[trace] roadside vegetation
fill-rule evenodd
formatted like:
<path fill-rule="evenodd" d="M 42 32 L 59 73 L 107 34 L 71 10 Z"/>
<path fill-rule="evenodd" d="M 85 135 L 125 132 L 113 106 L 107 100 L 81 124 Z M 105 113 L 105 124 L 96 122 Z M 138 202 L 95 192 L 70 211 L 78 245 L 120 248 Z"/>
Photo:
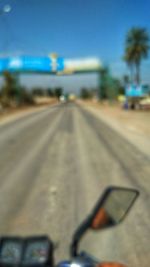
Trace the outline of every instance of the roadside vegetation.
<path fill-rule="evenodd" d="M 135 27 L 131 29 L 128 31 L 125 42 L 125 50 L 124 59 L 128 66 L 130 70 L 130 82 L 135 82 L 138 84 L 140 84 L 141 80 L 141 63 L 143 59 L 147 59 L 150 47 L 150 37 L 148 31 L 144 28 L 139 28 Z"/>
<path fill-rule="evenodd" d="M 148 30 L 144 28 L 138 27 L 132 27 L 127 33 L 125 39 L 125 43 L 123 60 L 125 61 L 129 70 L 129 75 L 125 73 L 122 78 L 118 79 L 113 76 L 108 66 L 104 66 L 100 71 L 99 76 L 100 74 L 100 85 L 98 89 L 97 87 L 96 93 L 92 89 L 82 88 L 79 96 L 83 99 L 92 99 L 97 97 L 98 100 L 104 101 L 115 102 L 119 100 L 123 104 L 125 109 L 126 108 L 130 107 L 134 110 L 136 106 L 139 108 L 146 107 L 150 108 L 150 85 L 142 83 L 141 71 L 141 67 L 142 61 L 148 58 L 150 46 L 150 36 Z M 143 97 L 139 98 L 134 97 L 127 100 L 125 94 L 126 96 L 125 88 L 129 85 L 133 85 L 133 84 L 141 86 L 142 84 Z"/>
<path fill-rule="evenodd" d="M 3 75 L 4 79 L 4 83 L 1 89 L 0 94 L 0 101 L 1 109 L 10 108 L 14 108 L 20 106 L 28 105 L 32 105 L 34 104 L 34 100 L 32 96 L 32 93 L 28 91 L 25 87 L 21 86 L 19 83 L 18 75 L 16 74 L 12 74 L 8 72 L 4 72 Z"/>
<path fill-rule="evenodd" d="M 103 67 L 100 72 L 100 74 L 99 74 L 101 78 L 100 81 L 100 87 L 98 88 L 99 87 L 92 89 L 94 88 L 81 88 L 80 95 L 81 98 L 85 100 L 89 99 L 106 100 L 113 102 L 117 100 L 119 95 L 121 94 L 121 95 L 125 93 L 124 83 L 124 79 L 120 80 L 112 76 L 109 68 L 107 67 Z"/>
<path fill-rule="evenodd" d="M 0 111 L 2 112 L 6 110 L 30 106 L 35 106 L 41 104 L 47 104 L 51 102 L 56 101 L 63 94 L 63 90 L 61 87 L 53 88 L 46 88 L 38 87 L 30 88 L 30 89 L 25 87 L 20 84 L 18 74 L 14 73 L 10 73 L 6 71 L 3 74 L 4 81 L 2 86 L 0 90 Z"/>

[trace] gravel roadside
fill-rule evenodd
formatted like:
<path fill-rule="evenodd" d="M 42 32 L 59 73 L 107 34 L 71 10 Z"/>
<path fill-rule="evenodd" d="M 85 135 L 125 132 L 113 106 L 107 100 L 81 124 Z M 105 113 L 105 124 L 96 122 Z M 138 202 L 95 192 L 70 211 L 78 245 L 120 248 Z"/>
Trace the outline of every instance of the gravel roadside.
<path fill-rule="evenodd" d="M 6 112 L 5 114 L 1 114 L 0 117 L 0 125 L 3 125 L 15 120 L 19 119 L 25 116 L 39 112 L 46 109 L 50 106 L 55 106 L 59 103 L 50 103 L 52 104 L 39 105 L 31 107 L 26 107 Z"/>
<path fill-rule="evenodd" d="M 126 111 L 121 109 L 120 107 L 104 105 L 100 105 L 95 103 L 94 104 L 89 102 L 80 102 L 80 105 L 86 109 L 90 111 L 96 116 L 104 122 L 110 126 L 118 132 L 124 137 L 131 143 L 135 146 L 143 153 L 149 158 L 150 158 L 150 112 L 142 111 Z"/>

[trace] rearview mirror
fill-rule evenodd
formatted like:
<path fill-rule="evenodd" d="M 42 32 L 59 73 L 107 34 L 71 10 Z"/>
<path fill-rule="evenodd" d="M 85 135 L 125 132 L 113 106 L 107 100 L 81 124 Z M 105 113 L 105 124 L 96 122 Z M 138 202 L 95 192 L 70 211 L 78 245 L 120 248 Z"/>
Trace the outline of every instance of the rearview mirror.
<path fill-rule="evenodd" d="M 71 246 L 71 257 L 74 257 L 78 255 L 78 246 L 79 242 L 88 229 L 91 228 L 94 230 L 97 230 L 105 228 L 110 226 L 114 226 L 120 223 L 125 217 L 140 193 L 137 190 L 126 188 L 111 186 L 106 189 L 106 190 L 103 195 L 97 203 L 91 214 L 86 218 L 86 220 L 81 223 L 75 232 L 73 236 L 73 238 Z"/>
<path fill-rule="evenodd" d="M 90 222 L 90 227 L 94 230 L 105 228 L 110 226 L 114 226 L 121 222 L 125 217 L 138 196 L 140 194 L 137 190 L 125 188 L 117 187 L 111 187 L 107 188 L 102 197 L 96 206 L 92 214 Z"/>

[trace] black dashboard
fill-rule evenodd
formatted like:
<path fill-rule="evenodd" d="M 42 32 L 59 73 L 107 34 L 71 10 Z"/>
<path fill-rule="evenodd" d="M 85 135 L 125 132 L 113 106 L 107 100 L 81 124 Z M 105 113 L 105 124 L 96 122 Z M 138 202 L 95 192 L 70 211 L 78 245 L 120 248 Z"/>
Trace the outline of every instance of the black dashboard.
<path fill-rule="evenodd" d="M 52 266 L 53 264 L 53 245 L 51 241 L 48 237 L 44 236 L 43 236 L 38 237 L 21 238 L 15 237 L 4 237 L 0 239 L 0 266 Z"/>

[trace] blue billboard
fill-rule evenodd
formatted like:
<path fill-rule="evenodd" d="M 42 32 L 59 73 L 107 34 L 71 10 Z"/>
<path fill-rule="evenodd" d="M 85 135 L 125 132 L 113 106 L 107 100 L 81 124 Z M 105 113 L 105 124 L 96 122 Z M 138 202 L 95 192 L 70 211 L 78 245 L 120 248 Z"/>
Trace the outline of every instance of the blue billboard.
<path fill-rule="evenodd" d="M 129 85 L 127 86 L 125 92 L 126 90 L 126 96 L 129 97 L 141 97 L 145 95 L 145 91 L 143 86 L 141 85 Z"/>
<path fill-rule="evenodd" d="M 57 58 L 57 71 L 63 71 L 65 67 L 64 60 L 64 58 Z"/>
<path fill-rule="evenodd" d="M 0 59 L 0 72 L 2 72 L 7 69 L 8 61 L 8 60 L 4 58 L 5 59 Z"/>
<path fill-rule="evenodd" d="M 4 58 L 0 59 L 0 72 L 6 71 L 15 72 L 44 72 L 52 72 L 63 71 L 64 69 L 64 59 L 62 58 L 58 58 L 54 59 L 49 57 L 37 57 L 25 56 L 22 56 L 18 57 L 14 57 Z"/>

